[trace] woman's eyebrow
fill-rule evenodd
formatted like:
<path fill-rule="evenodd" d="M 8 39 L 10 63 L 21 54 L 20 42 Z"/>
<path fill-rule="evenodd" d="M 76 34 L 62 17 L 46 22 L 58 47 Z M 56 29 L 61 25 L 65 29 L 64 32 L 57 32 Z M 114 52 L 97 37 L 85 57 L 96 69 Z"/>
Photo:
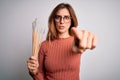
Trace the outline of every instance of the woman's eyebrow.
<path fill-rule="evenodd" d="M 71 16 L 69 15 L 55 15 L 58 16 Z"/>

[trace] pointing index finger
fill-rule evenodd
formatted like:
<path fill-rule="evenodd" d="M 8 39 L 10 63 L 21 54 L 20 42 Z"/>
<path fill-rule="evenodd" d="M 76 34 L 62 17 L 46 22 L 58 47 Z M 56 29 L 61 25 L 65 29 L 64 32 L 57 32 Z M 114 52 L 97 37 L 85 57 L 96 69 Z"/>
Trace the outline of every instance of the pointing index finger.
<path fill-rule="evenodd" d="M 77 30 L 77 28 L 73 27 L 72 29 L 71 27 L 71 32 L 75 38 L 79 39 L 80 41 L 82 38 L 82 32 Z"/>

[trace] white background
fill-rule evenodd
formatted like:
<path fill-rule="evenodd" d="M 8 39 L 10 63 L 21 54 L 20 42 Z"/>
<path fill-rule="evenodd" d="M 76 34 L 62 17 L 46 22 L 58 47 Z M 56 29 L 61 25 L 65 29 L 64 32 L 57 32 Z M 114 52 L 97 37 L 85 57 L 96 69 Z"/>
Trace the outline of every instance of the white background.
<path fill-rule="evenodd" d="M 32 43 L 31 45 L 32 39 L 32 35 L 31 37 L 32 31 L 32 20 L 37 17 L 39 17 L 41 26 L 45 27 L 47 33 L 47 21 L 49 16 L 51 12 L 55 6 L 62 2 L 66 2 L 70 3 L 73 7 L 76 13 L 79 23 L 79 29 L 85 29 L 90 31 L 97 35 L 98 39 L 98 43 L 97 48 L 91 51 L 91 50 L 86 51 L 82 56 L 81 63 L 81 72 L 80 77 L 81 75 L 81 80 L 120 80 L 120 45 L 120 31 L 120 0 L 43 0 L 45 1 L 39 0 L 0 0 L 0 80 L 32 80 L 28 73 L 27 68 L 26 62 L 27 60 L 30 56 L 32 52 Z"/>

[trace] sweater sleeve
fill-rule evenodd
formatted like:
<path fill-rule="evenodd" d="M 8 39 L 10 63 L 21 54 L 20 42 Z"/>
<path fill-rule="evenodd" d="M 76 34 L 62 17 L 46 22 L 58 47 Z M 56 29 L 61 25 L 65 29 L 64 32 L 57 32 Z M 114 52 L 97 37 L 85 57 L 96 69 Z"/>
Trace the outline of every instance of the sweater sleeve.
<path fill-rule="evenodd" d="M 45 74 L 44 64 L 45 52 L 44 48 L 45 50 L 45 48 L 43 44 L 42 43 L 38 54 L 39 69 L 37 70 L 39 70 L 37 74 L 33 77 L 33 80 L 44 80 L 44 72 Z"/>

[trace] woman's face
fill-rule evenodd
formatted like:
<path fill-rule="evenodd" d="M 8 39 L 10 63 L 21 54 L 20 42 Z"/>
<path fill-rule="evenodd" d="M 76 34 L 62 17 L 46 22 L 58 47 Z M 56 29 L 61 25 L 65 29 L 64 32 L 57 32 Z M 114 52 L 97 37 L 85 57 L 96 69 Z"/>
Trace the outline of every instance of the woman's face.
<path fill-rule="evenodd" d="M 65 8 L 59 10 L 58 11 L 55 16 L 55 22 L 56 28 L 59 34 L 60 32 L 60 34 L 63 33 L 61 34 L 65 33 L 68 33 L 69 31 L 69 30 L 71 23 L 71 17 L 69 11 Z"/>

